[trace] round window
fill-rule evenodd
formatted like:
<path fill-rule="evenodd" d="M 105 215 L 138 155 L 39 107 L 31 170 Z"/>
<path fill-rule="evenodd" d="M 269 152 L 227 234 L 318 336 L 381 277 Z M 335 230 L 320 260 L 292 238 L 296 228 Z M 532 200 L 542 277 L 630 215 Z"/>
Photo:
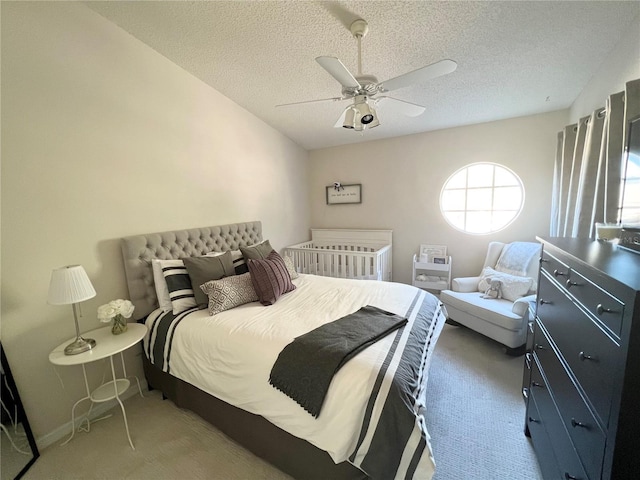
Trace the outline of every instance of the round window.
<path fill-rule="evenodd" d="M 516 219 L 522 209 L 524 202 L 524 187 L 518 176 L 506 167 L 491 163 L 475 163 L 464 167 L 452 174 L 445 183 L 440 196 L 440 206 L 443 216 L 450 225 L 460 231 L 471 234 L 489 234 L 503 229 Z"/>

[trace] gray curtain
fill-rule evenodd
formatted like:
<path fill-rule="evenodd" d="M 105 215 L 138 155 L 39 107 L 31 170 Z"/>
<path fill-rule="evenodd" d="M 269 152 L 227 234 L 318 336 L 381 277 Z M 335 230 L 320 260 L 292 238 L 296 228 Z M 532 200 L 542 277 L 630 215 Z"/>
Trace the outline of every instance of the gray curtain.
<path fill-rule="evenodd" d="M 621 187 L 624 179 L 624 165 L 625 125 L 635 112 L 636 106 L 640 101 L 640 80 L 635 80 L 626 84 L 625 92 L 613 94 L 607 99 L 605 107 L 597 109 L 591 115 L 581 118 L 577 124 L 567 126 L 559 133 L 554 170 L 550 235 L 564 237 L 593 237 L 595 222 L 619 223 Z"/>

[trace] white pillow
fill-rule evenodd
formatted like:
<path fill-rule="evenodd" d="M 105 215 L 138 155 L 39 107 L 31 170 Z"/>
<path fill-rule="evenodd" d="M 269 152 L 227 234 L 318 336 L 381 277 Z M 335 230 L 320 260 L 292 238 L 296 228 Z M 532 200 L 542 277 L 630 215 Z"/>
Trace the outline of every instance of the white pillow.
<path fill-rule="evenodd" d="M 289 256 L 285 255 L 283 257 L 284 263 L 290 276 L 292 280 L 297 278 L 300 276 L 299 275 L 295 268 L 293 260 L 292 260 Z"/>
<path fill-rule="evenodd" d="M 532 287 L 533 281 L 530 277 L 526 277 L 518 276 L 496 271 L 490 267 L 485 267 L 482 273 L 478 286 L 478 291 L 485 292 L 490 288 L 492 279 L 500 281 L 500 296 L 506 300 L 515 301 L 519 298 L 525 296 Z"/>
<path fill-rule="evenodd" d="M 158 300 L 159 306 L 164 312 L 171 311 L 173 307 L 172 306 L 167 285 L 162 270 L 162 264 L 163 260 L 156 259 L 152 259 L 152 265 L 153 273 L 156 295 Z M 178 262 L 182 262 L 180 259 Z"/>

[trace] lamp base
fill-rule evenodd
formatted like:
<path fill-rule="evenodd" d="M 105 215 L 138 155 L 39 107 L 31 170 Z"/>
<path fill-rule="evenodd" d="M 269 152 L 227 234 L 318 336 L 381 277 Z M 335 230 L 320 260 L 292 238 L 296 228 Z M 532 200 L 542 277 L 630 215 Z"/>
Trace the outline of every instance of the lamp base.
<path fill-rule="evenodd" d="M 79 335 L 75 341 L 66 346 L 64 350 L 65 355 L 73 355 L 82 353 L 90 350 L 96 346 L 96 341 L 93 339 L 85 339 Z"/>

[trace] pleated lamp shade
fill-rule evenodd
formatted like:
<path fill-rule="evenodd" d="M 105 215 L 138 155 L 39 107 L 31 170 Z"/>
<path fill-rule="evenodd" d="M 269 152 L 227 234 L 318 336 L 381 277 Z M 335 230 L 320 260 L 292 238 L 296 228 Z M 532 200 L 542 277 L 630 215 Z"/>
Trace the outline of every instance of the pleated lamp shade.
<path fill-rule="evenodd" d="M 52 272 L 48 296 L 48 303 L 54 305 L 72 304 L 80 302 L 96 296 L 96 292 L 84 269 L 81 265 L 71 265 L 54 269 Z"/>

